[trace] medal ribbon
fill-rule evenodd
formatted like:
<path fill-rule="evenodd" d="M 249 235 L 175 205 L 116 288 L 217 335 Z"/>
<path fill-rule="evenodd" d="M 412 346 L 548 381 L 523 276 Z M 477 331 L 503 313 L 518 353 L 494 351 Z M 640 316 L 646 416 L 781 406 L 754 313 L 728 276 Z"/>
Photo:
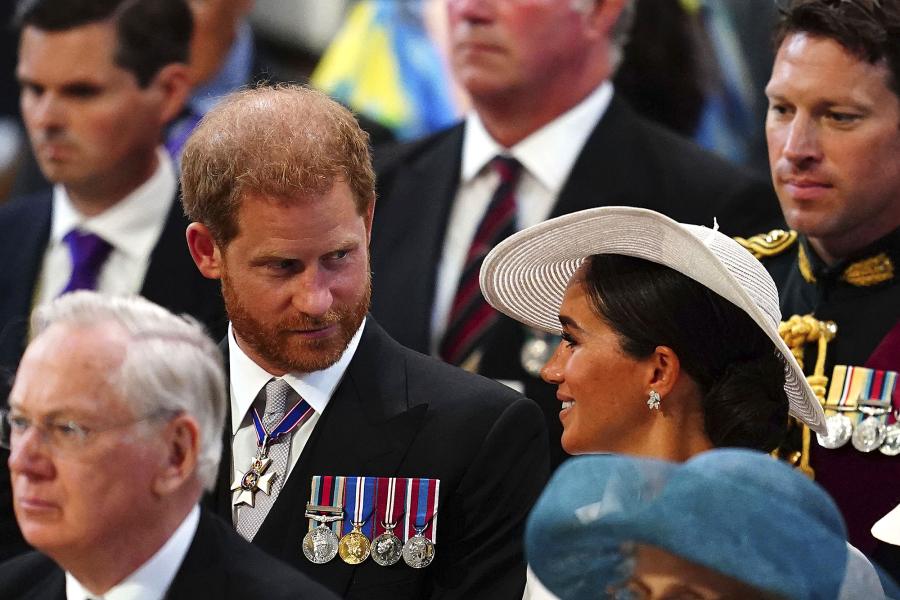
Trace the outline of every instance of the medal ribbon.
<path fill-rule="evenodd" d="M 253 409 L 252 414 L 253 421 L 257 437 L 257 444 L 259 448 L 275 442 L 292 431 L 303 421 L 315 411 L 306 401 L 301 398 L 282 418 L 270 432 L 266 430 L 256 408 Z"/>
<path fill-rule="evenodd" d="M 852 366 L 836 365 L 832 378 L 832 387 L 829 394 L 828 406 L 858 406 L 858 401 L 871 400 L 886 401 L 891 402 L 896 388 L 897 373 L 893 371 L 886 371 Z M 882 422 L 895 420 L 891 410 L 888 414 L 872 415 Z M 857 408 L 855 415 L 855 423 L 860 422 L 869 416 Z M 893 404 L 898 404 L 897 399 L 893 399 Z"/>
<path fill-rule="evenodd" d="M 420 529 L 423 536 L 436 543 L 437 516 L 440 479 L 410 478 L 408 483 L 404 537 L 404 542 L 416 534 L 417 529 Z"/>
<path fill-rule="evenodd" d="M 373 521 L 375 538 L 388 530 L 382 524 L 383 522 L 397 524 L 394 530 L 394 535 L 401 534 L 399 520 L 404 513 L 406 501 L 407 479 L 403 478 L 377 478 L 376 499 L 376 512 Z"/>
<path fill-rule="evenodd" d="M 372 516 L 375 504 L 375 490 L 376 478 L 372 477 L 346 477 L 344 512 L 351 518 L 344 520 L 343 529 L 343 535 L 353 530 L 353 522 L 363 523 L 361 530 L 370 540 L 372 532 Z"/>
<path fill-rule="evenodd" d="M 342 508 L 345 488 L 345 477 L 341 476 L 312 476 L 311 483 L 310 503 L 314 505 L 326 506 Z M 341 536 L 342 520 L 338 520 L 329 524 L 333 532 L 339 537 Z M 309 530 L 319 526 L 319 522 L 309 518 Z"/>

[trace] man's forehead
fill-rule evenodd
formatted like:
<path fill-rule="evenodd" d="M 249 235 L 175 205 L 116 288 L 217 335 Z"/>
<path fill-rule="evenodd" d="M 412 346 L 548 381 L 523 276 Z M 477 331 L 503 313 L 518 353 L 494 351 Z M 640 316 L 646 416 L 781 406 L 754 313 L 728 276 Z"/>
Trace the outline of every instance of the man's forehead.
<path fill-rule="evenodd" d="M 98 21 L 62 30 L 45 30 L 32 26 L 25 26 L 20 37 L 18 71 L 21 76 L 36 70 L 60 72 L 72 79 L 98 77 L 97 69 L 102 68 L 112 71 L 119 70 L 126 74 L 130 72 L 115 63 L 115 55 L 118 49 L 118 38 L 115 26 L 111 21 Z"/>

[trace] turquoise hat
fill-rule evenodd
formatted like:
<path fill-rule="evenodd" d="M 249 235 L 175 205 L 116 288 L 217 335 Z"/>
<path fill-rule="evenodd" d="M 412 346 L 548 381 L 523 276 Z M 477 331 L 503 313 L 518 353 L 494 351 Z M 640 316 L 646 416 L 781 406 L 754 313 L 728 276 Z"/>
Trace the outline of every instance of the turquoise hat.
<path fill-rule="evenodd" d="M 633 574 L 635 544 L 650 545 L 754 587 L 789 599 L 832 600 L 842 597 L 884 598 L 878 579 L 870 564 L 856 552 L 848 552 L 845 525 L 833 501 L 816 483 L 767 455 L 744 449 L 717 449 L 699 455 L 682 464 L 617 455 L 581 456 L 569 460 L 558 469 L 532 511 L 527 524 L 526 553 L 530 567 L 545 587 L 564 600 L 597 599 L 605 589 L 622 585 Z M 847 594 L 847 572 L 854 572 L 852 585 L 867 587 Z"/>

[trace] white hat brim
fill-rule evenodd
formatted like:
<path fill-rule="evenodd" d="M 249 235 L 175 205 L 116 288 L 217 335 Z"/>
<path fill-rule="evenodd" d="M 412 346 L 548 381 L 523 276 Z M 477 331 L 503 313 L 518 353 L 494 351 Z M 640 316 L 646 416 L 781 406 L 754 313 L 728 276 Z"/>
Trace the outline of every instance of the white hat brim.
<path fill-rule="evenodd" d="M 824 413 L 798 363 L 777 331 L 781 316 L 778 306 L 777 288 L 765 268 L 748 252 L 732 239 L 712 229 L 693 225 L 683 225 L 655 211 L 632 207 L 601 207 L 563 215 L 518 232 L 497 245 L 484 260 L 480 274 L 481 289 L 487 301 L 499 311 L 535 329 L 557 334 L 561 332 L 558 315 L 568 282 L 586 257 L 597 254 L 620 254 L 648 260 L 671 268 L 695 280 L 742 309 L 754 320 L 771 340 L 785 361 L 785 390 L 789 399 L 790 413 L 819 433 L 826 433 Z"/>

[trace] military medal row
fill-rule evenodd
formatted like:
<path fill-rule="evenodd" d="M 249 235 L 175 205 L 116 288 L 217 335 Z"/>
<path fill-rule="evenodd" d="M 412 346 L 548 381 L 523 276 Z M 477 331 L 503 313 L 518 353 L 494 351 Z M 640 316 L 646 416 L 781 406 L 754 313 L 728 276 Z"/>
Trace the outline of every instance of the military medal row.
<path fill-rule="evenodd" d="M 889 456 L 897 456 L 900 452 L 900 390 L 896 387 L 898 372 L 842 365 L 836 365 L 830 381 L 828 396 L 825 403 L 827 435 L 816 434 L 820 446 L 831 449 L 839 448 L 851 442 L 854 448 L 862 452 L 878 451 Z"/>
<path fill-rule="evenodd" d="M 338 556 L 348 564 L 359 564 L 371 557 L 376 564 L 386 567 L 395 566 L 401 559 L 412 568 L 424 568 L 431 564 L 435 556 L 438 503 L 440 481 L 436 479 L 350 476 L 314 476 L 311 481 L 310 501 L 306 508 L 306 516 L 309 520 L 309 530 L 302 540 L 302 549 L 306 558 L 315 564 L 324 564 Z"/>

